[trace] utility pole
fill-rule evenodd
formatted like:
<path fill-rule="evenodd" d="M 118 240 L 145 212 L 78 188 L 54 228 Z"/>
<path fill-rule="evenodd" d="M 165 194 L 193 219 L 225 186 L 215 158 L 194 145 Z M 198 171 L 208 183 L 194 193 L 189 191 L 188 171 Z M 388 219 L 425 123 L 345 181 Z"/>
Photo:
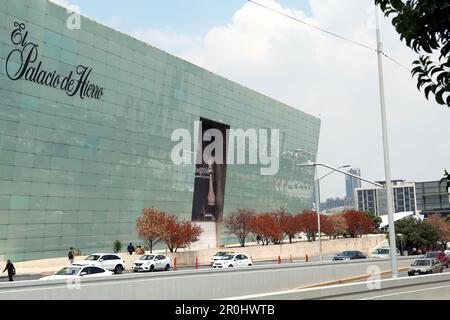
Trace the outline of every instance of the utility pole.
<path fill-rule="evenodd" d="M 385 105 L 384 87 L 383 68 L 382 59 L 383 49 L 381 39 L 379 17 L 378 13 L 379 7 L 377 4 L 375 10 L 377 44 L 378 67 L 381 113 L 383 144 L 384 156 L 385 178 L 387 198 L 387 205 L 389 229 L 389 239 L 391 259 L 392 278 L 398 278 L 398 264 L 396 252 L 396 242 L 395 235 L 393 199 L 391 180 L 390 160 L 389 149 L 387 125 L 387 119 Z"/>
<path fill-rule="evenodd" d="M 315 205 L 316 209 L 317 217 L 319 244 L 319 250 L 320 262 L 323 263 L 322 244 L 321 237 L 321 233 L 320 212 L 320 191 L 319 184 L 318 169 L 316 165 L 315 170 Z"/>

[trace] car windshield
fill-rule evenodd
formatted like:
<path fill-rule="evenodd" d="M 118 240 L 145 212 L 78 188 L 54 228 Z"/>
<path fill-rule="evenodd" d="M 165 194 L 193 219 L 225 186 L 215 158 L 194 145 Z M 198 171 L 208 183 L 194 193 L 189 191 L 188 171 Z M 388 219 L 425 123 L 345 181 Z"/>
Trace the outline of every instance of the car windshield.
<path fill-rule="evenodd" d="M 345 251 L 340 254 L 342 256 L 350 256 L 354 255 L 354 252 L 352 251 Z"/>
<path fill-rule="evenodd" d="M 89 256 L 85 258 L 85 260 L 92 261 L 97 261 L 100 257 L 100 255 L 89 255 Z"/>
<path fill-rule="evenodd" d="M 428 266 L 432 263 L 431 262 L 430 260 L 418 260 L 414 261 L 413 265 L 416 266 Z"/>
<path fill-rule="evenodd" d="M 425 257 L 430 258 L 435 258 L 439 255 L 438 254 L 437 252 L 430 252 L 426 253 Z"/>
<path fill-rule="evenodd" d="M 139 260 L 153 260 L 155 256 L 156 255 L 144 255 L 140 257 Z"/>
<path fill-rule="evenodd" d="M 82 267 L 65 267 L 56 273 L 56 275 L 77 275 L 79 272 L 81 268 Z"/>
<path fill-rule="evenodd" d="M 381 254 L 386 255 L 384 254 L 389 254 L 390 250 L 389 252 L 389 249 L 385 248 L 383 249 L 377 249 L 375 252 L 375 254 Z"/>
<path fill-rule="evenodd" d="M 217 256 L 225 256 L 229 254 L 226 252 L 218 252 L 214 255 Z"/>
<path fill-rule="evenodd" d="M 234 256 L 232 255 L 227 255 L 223 257 L 222 260 L 232 260 Z"/>

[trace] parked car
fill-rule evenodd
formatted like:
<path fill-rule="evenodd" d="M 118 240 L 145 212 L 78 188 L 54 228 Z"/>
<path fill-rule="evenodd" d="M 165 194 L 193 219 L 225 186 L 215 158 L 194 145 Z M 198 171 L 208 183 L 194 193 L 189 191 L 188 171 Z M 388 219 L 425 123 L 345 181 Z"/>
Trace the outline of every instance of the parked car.
<path fill-rule="evenodd" d="M 114 273 L 101 267 L 93 266 L 86 266 L 74 264 L 63 268 L 57 272 L 53 275 L 40 278 L 40 280 L 44 280 L 67 279 L 71 279 L 83 277 L 83 278 L 100 277 L 110 276 Z"/>
<path fill-rule="evenodd" d="M 225 256 L 229 255 L 233 255 L 235 253 L 232 251 L 219 251 L 211 258 L 210 262 L 210 266 L 212 267 L 215 261 L 221 259 Z"/>
<path fill-rule="evenodd" d="M 412 265 L 410 267 L 408 271 L 409 276 L 426 274 L 439 273 L 443 271 L 443 267 L 442 265 L 438 260 L 426 258 L 422 258 L 414 261 Z"/>
<path fill-rule="evenodd" d="M 253 265 L 253 263 L 251 259 L 248 255 L 240 253 L 236 254 L 228 255 L 222 257 L 222 259 L 216 260 L 213 265 L 213 268 L 221 268 L 240 267 L 248 267 Z"/>
<path fill-rule="evenodd" d="M 431 252 L 427 252 L 424 256 L 424 258 L 434 259 L 440 261 L 442 265 L 446 267 L 447 268 L 449 268 L 449 258 L 444 252 L 438 251 L 433 251 Z"/>
<path fill-rule="evenodd" d="M 449 258 L 450 256 L 450 247 L 447 247 L 449 248 L 445 250 L 444 252 Z"/>
<path fill-rule="evenodd" d="M 333 257 L 332 261 L 345 260 L 364 259 L 365 259 L 368 257 L 359 251 L 344 251 Z"/>
<path fill-rule="evenodd" d="M 158 270 L 162 270 L 169 271 L 171 267 L 171 259 L 163 254 L 145 254 L 133 263 L 132 268 L 134 272 L 143 271 L 148 271 L 152 272 Z"/>
<path fill-rule="evenodd" d="M 372 252 L 371 258 L 381 258 L 386 259 L 390 258 L 390 247 L 381 247 Z M 400 252 L 397 248 L 396 250 L 396 255 L 399 256 L 400 256 Z"/>
<path fill-rule="evenodd" d="M 125 271 L 125 261 L 121 257 L 116 254 L 104 253 L 96 253 L 90 255 L 83 260 L 77 262 L 77 265 L 82 265 L 86 266 L 88 265 L 100 267 L 114 272 L 116 274 L 121 274 L 124 269 Z"/>

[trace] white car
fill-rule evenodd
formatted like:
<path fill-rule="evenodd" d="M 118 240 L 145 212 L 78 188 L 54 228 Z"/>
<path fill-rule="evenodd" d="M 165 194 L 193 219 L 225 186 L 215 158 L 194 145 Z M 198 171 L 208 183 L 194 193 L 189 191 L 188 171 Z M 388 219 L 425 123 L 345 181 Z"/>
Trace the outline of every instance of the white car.
<path fill-rule="evenodd" d="M 223 258 L 224 256 L 228 255 L 232 255 L 236 252 L 230 251 L 219 251 L 211 258 L 210 262 L 210 266 L 213 267 L 214 262 Z"/>
<path fill-rule="evenodd" d="M 389 259 L 390 257 L 390 247 L 381 247 L 373 251 L 371 256 L 372 258 L 376 258 Z M 397 248 L 396 250 L 396 255 L 399 256 L 400 256 L 400 252 Z"/>
<path fill-rule="evenodd" d="M 95 266 L 85 266 L 74 264 L 63 268 L 57 272 L 53 275 L 40 278 L 40 280 L 46 280 L 67 279 L 71 279 L 83 277 L 83 278 L 100 277 L 110 276 L 114 273 L 103 268 Z"/>
<path fill-rule="evenodd" d="M 438 273 L 442 273 L 443 271 L 443 267 L 441 263 L 437 260 L 425 258 L 421 258 L 423 259 L 418 259 L 413 262 L 410 267 L 408 271 L 408 275 L 410 276 L 426 274 Z"/>
<path fill-rule="evenodd" d="M 227 255 L 218 260 L 214 261 L 213 268 L 221 268 L 240 267 L 248 267 L 253 265 L 253 263 L 249 256 L 245 254 L 240 253 L 240 254 Z"/>
<path fill-rule="evenodd" d="M 160 270 L 169 271 L 171 267 L 171 262 L 170 258 L 164 255 L 160 254 L 145 254 L 133 263 L 132 268 L 134 272 L 143 271 L 148 271 L 152 272 L 156 270 Z"/>
<path fill-rule="evenodd" d="M 75 262 L 77 265 L 90 266 L 95 266 L 103 268 L 112 271 L 116 274 L 121 274 L 124 269 L 125 271 L 125 261 L 121 257 L 116 254 L 104 253 L 96 253 L 90 255 L 83 260 Z"/>

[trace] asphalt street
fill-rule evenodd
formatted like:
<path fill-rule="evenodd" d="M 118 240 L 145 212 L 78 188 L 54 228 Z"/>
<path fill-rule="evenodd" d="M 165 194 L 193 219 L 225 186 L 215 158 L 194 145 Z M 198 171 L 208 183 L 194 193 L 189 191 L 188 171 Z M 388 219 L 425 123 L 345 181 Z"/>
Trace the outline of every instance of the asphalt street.
<path fill-rule="evenodd" d="M 14 276 L 14 281 L 23 281 L 38 280 L 44 276 L 39 274 L 27 275 L 19 275 Z M 254 262 L 254 265 L 274 265 L 278 264 L 278 261 L 274 260 L 272 261 L 266 261 Z M 0 282 L 9 282 L 8 278 L 5 273 L 0 275 Z M 195 266 L 191 266 L 187 267 L 178 267 L 177 270 L 190 270 L 195 269 Z M 309 262 L 316 262 L 320 261 L 320 257 L 309 257 Z M 323 257 L 324 262 L 328 262 L 332 260 L 332 256 Z M 132 270 L 128 269 L 123 272 L 123 274 L 129 274 L 134 272 Z M 199 266 L 199 269 L 209 269 L 211 266 Z M 302 260 L 293 260 L 294 263 L 301 262 L 306 262 L 303 258 Z M 280 262 L 284 264 L 292 262 L 289 260 L 283 260 Z M 162 271 L 155 271 L 158 272 L 164 272 Z"/>

